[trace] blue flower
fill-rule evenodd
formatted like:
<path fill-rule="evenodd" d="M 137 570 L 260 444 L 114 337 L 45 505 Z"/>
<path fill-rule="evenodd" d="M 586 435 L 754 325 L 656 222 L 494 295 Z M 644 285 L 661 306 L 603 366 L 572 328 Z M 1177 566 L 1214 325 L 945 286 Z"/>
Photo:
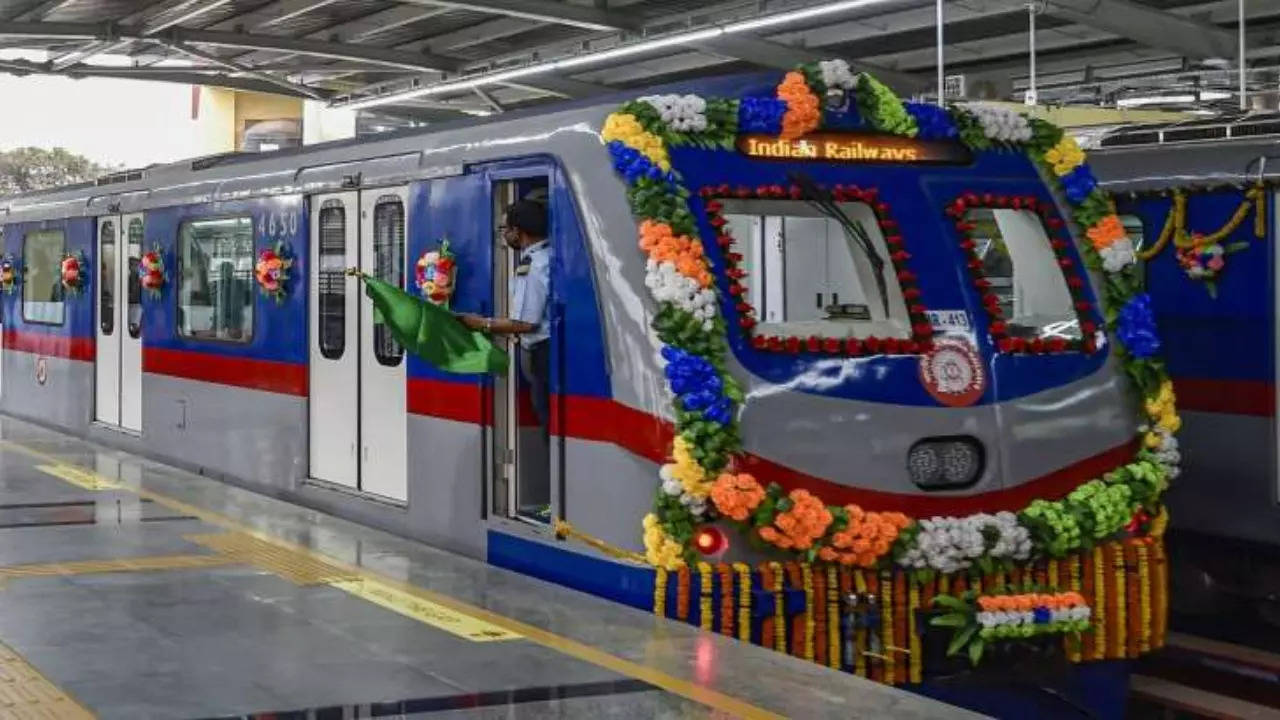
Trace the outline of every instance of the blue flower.
<path fill-rule="evenodd" d="M 771 97 L 743 97 L 739 105 L 739 128 L 741 132 L 776 135 L 781 132 L 782 118 L 788 108 L 784 101 Z"/>
<path fill-rule="evenodd" d="M 906 110 L 914 119 L 918 128 L 917 137 L 924 140 L 948 140 L 958 137 L 958 130 L 949 113 L 946 109 L 932 104 L 908 102 L 904 104 Z"/>
<path fill-rule="evenodd" d="M 608 143 L 607 148 L 612 160 L 613 166 L 618 173 L 624 176 L 628 184 L 633 184 L 642 178 L 646 178 L 657 181 L 662 181 L 674 190 L 679 180 L 673 171 L 664 172 L 654 164 L 643 154 L 620 141 L 615 140 Z"/>
<path fill-rule="evenodd" d="M 1060 178 L 1066 198 L 1074 205 L 1082 203 L 1095 189 L 1097 182 L 1090 169 L 1087 165 L 1081 164 Z"/>
<path fill-rule="evenodd" d="M 732 402 L 723 395 L 724 384 L 715 367 L 706 359 L 671 346 L 664 346 L 661 353 L 667 363 L 664 372 L 673 393 L 677 395 L 683 410 L 702 413 L 705 419 L 721 424 L 730 424 L 732 417 Z"/>
<path fill-rule="evenodd" d="M 1046 607 L 1040 606 L 1042 607 L 1036 607 L 1033 612 L 1034 616 L 1034 623 L 1041 624 L 1048 623 L 1051 618 L 1050 610 Z"/>
<path fill-rule="evenodd" d="M 1117 320 L 1117 337 L 1129 353 L 1136 358 L 1144 358 L 1151 357 L 1159 351 L 1161 344 L 1157 334 L 1150 296 L 1144 292 L 1131 298 L 1120 311 Z"/>

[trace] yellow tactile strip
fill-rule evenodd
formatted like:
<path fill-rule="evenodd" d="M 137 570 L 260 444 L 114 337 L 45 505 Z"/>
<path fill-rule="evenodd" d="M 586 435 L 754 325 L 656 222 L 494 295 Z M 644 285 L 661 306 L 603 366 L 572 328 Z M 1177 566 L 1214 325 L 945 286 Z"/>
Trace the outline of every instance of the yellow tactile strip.
<path fill-rule="evenodd" d="M 334 581 L 358 577 L 379 582 L 408 594 L 504 628 L 533 642 L 617 673 L 644 681 L 677 695 L 709 707 L 721 714 L 751 720 L 781 720 L 783 716 L 706 686 L 698 682 L 672 676 L 655 668 L 619 657 L 593 646 L 505 616 L 447 595 L 385 576 L 370 570 L 334 560 L 333 567 L 350 574 L 348 578 L 338 578 Z M 206 523 L 233 532 L 248 535 L 267 545 L 319 559 L 320 555 L 312 550 L 266 534 L 218 513 L 145 488 L 127 488 L 139 495 L 180 513 L 194 516 Z M 15 441 L 0 439 L 0 446 L 48 463 L 65 464 L 61 458 Z"/>
<path fill-rule="evenodd" d="M 123 486 L 96 473 L 69 465 L 59 464 L 55 465 L 38 465 L 36 469 L 84 489 L 94 491 L 112 489 L 123 489 Z"/>
<path fill-rule="evenodd" d="M 168 556 L 147 556 L 141 557 L 39 564 L 31 564 L 0 567 L 0 582 L 10 579 L 37 577 L 78 575 L 105 573 L 155 571 L 214 567 L 232 564 L 237 561 L 222 555 L 172 555 Z"/>
<path fill-rule="evenodd" d="M 314 585 L 355 580 L 358 576 L 313 556 L 241 533 L 213 533 L 184 536 L 184 539 L 211 549 L 223 555 L 231 561 L 255 566 L 272 572 L 298 585 Z"/>
<path fill-rule="evenodd" d="M 0 642 L 0 720 L 92 720 L 95 716 L 41 674 L 8 646 Z"/>

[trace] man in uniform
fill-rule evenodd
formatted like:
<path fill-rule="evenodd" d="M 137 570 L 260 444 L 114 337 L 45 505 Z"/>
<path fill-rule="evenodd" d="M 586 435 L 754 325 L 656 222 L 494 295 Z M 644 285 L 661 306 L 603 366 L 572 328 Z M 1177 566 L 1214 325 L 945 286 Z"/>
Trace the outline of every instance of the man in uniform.
<path fill-rule="evenodd" d="M 507 245 L 520 254 L 509 287 L 509 318 L 487 318 L 471 314 L 460 315 L 462 322 L 470 328 L 493 333 L 515 335 L 519 343 L 519 361 L 521 373 L 530 388 L 532 402 L 545 436 L 548 431 L 549 319 L 547 310 L 550 280 L 550 247 L 547 238 L 547 210 L 544 204 L 531 200 L 520 200 L 506 210 L 505 224 L 500 230 Z"/>

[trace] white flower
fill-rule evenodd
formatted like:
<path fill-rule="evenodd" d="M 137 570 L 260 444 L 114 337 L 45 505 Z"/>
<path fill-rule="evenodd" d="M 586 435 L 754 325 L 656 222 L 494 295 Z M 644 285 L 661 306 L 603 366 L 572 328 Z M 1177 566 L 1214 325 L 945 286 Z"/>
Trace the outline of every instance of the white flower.
<path fill-rule="evenodd" d="M 989 611 L 984 611 L 977 613 L 976 618 L 979 624 L 985 627 L 994 627 L 997 623 L 996 613 Z"/>
<path fill-rule="evenodd" d="M 1131 241 L 1127 237 L 1115 241 L 1112 245 L 1101 249 L 1099 253 L 1103 261 L 1103 269 L 1109 273 L 1119 272 L 1136 261 L 1136 255 Z"/>
<path fill-rule="evenodd" d="M 707 129 L 707 121 L 705 115 L 706 101 L 697 95 L 660 95 L 640 97 L 639 101 L 648 104 L 658 112 L 664 123 L 673 130 L 679 132 L 698 132 Z"/>
<path fill-rule="evenodd" d="M 819 61 L 819 68 L 822 74 L 822 81 L 829 88 L 839 88 L 847 90 L 852 89 L 856 83 L 856 79 L 845 60 Z"/>
<path fill-rule="evenodd" d="M 1108 338 L 1105 332 L 1101 330 L 1095 331 L 1094 341 L 1095 347 L 1099 350 L 1103 349 L 1106 345 L 1108 341 Z"/>
<path fill-rule="evenodd" d="M 992 140 L 1009 143 L 1027 142 L 1033 137 L 1030 125 L 1023 115 L 1000 106 L 983 103 L 967 103 L 960 106 L 978 120 L 986 137 Z"/>

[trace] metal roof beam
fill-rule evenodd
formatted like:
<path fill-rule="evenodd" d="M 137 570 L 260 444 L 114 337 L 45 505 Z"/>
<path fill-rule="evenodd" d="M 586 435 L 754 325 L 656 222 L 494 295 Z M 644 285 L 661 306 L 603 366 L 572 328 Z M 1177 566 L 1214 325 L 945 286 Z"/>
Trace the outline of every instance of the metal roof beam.
<path fill-rule="evenodd" d="M 803 63 L 831 59 L 829 54 L 770 41 L 748 33 L 735 33 L 702 41 L 692 49 L 709 51 L 765 67 L 789 70 Z M 919 77 L 876 65 L 849 59 L 850 66 L 856 70 L 871 72 L 879 79 L 900 92 L 917 92 L 928 86 L 928 82 Z"/>
<path fill-rule="evenodd" d="M 362 42 L 381 33 L 412 23 L 447 13 L 447 9 L 402 4 L 310 33 L 304 37 L 309 39 L 348 43 Z M 268 51 L 241 54 L 234 59 L 238 62 L 253 64 L 259 62 L 283 60 L 290 56 L 280 56 Z M 439 58 L 444 67 L 452 66 L 456 62 L 451 59 Z M 421 57 L 431 57 L 427 52 L 420 52 Z"/>
<path fill-rule="evenodd" d="M 295 90 L 285 89 L 277 85 L 253 78 L 185 72 L 179 69 L 170 69 L 168 73 L 159 72 L 149 75 L 149 80 L 182 84 L 212 86 L 265 93 L 282 94 L 299 97 L 309 97 Z M 58 72 L 53 71 L 47 65 L 18 60 L 0 60 L 0 72 L 19 75 L 30 74 L 59 75 L 72 78 L 89 77 L 124 78 L 137 78 L 130 72 L 133 68 L 116 68 L 80 65 Z"/>
<path fill-rule="evenodd" d="M 613 11 L 546 0 L 400 0 L 411 4 L 429 5 L 473 12 L 482 12 L 548 23 L 565 25 L 593 30 L 638 30 L 641 25 L 639 17 L 630 17 Z"/>
<path fill-rule="evenodd" d="M 613 92 L 615 89 L 605 85 L 581 81 L 556 75 L 531 77 L 526 82 L 509 82 L 500 84 L 511 87 L 547 93 L 573 99 L 593 96 Z"/>
<path fill-rule="evenodd" d="M 72 4 L 76 0 L 45 0 L 13 16 L 11 19 L 18 21 L 24 21 L 40 20 L 62 8 Z"/>
<path fill-rule="evenodd" d="M 237 14 L 207 26 L 203 29 L 218 31 L 235 31 L 265 27 L 331 3 L 334 0 L 276 0 L 263 6 L 257 7 L 247 12 Z"/>
<path fill-rule="evenodd" d="M 198 60 L 221 66 L 245 77 L 253 78 L 268 83 L 302 94 L 317 100 L 326 98 L 326 94 L 309 87 L 293 83 L 266 73 L 252 70 L 233 62 L 218 57 L 182 43 L 164 43 L 167 47 Z"/>
<path fill-rule="evenodd" d="M 443 58 L 424 57 L 418 54 L 354 44 L 282 37 L 270 35 L 238 33 L 180 28 L 172 28 L 161 38 L 167 42 L 181 42 L 212 46 L 251 49 L 269 49 L 298 54 L 351 61 L 360 61 L 415 71 L 454 70 L 454 64 L 441 68 Z M 32 23 L 0 22 L 0 36 L 11 36 L 35 38 L 68 38 L 110 40 L 115 38 L 126 39 L 146 39 L 145 29 L 74 23 Z"/>
<path fill-rule="evenodd" d="M 1233 34 L 1213 25 L 1126 0 L 1045 0 L 1046 13 L 1083 25 L 1106 31 L 1151 47 L 1170 51 L 1196 59 L 1234 57 L 1236 40 Z"/>

